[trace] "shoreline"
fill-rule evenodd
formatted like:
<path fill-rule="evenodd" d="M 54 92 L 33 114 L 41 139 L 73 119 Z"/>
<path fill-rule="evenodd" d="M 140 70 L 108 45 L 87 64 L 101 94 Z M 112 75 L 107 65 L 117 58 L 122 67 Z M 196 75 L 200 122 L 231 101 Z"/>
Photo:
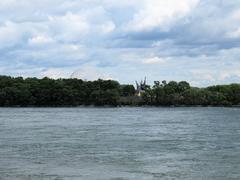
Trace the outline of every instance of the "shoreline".
<path fill-rule="evenodd" d="M 116 108 L 210 108 L 208 107 L 217 108 L 240 108 L 240 105 L 236 105 L 228 106 L 220 105 L 216 106 L 210 105 L 202 106 L 204 105 L 176 105 L 164 106 L 146 105 L 133 106 L 129 105 L 120 105 L 116 106 L 106 105 L 101 106 L 91 105 L 82 105 L 78 106 L 0 106 L 0 108 L 35 108 L 89 108 L 87 109 L 96 108 Z"/>

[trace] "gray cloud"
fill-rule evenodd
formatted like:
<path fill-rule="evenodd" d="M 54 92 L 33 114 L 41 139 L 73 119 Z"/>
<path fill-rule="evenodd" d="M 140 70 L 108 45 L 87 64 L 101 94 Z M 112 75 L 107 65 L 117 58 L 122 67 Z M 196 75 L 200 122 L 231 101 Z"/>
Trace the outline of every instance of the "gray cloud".
<path fill-rule="evenodd" d="M 16 0 L 1 0 L 0 5 L 0 73 L 18 76 L 33 76 L 68 77 L 75 71 L 79 69 L 86 73 L 88 68 L 90 72 L 80 76 L 93 78 L 99 76 L 118 79 L 122 82 L 132 82 L 136 79 L 147 76 L 150 81 L 164 79 L 187 80 L 197 85 L 204 85 L 233 82 L 240 80 L 239 64 L 240 60 L 239 51 L 240 41 L 240 2 L 235 0 L 224 1 L 220 0 L 185 0 L 181 1 L 175 0 L 164 1 L 146 0 L 124 0 L 120 1 L 110 0 L 83 0 L 79 1 L 73 0 L 24 0 L 20 2 Z"/>

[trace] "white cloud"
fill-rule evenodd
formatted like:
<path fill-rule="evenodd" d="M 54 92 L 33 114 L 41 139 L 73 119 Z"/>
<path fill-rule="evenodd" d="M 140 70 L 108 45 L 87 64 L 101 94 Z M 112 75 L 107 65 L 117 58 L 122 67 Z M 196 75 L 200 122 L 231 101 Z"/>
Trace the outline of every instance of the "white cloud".
<path fill-rule="evenodd" d="M 90 66 L 84 66 L 86 67 L 82 67 L 72 73 L 71 77 L 74 78 L 76 78 L 86 80 L 95 80 L 100 79 L 107 80 L 114 79 L 108 74 L 107 74 L 102 70 L 96 67 Z"/>
<path fill-rule="evenodd" d="M 49 44 L 54 42 L 54 39 L 50 37 L 42 35 L 38 35 L 40 36 L 31 37 L 33 38 L 29 39 L 29 44 L 32 45 L 42 45 Z"/>
<path fill-rule="evenodd" d="M 198 0 L 123 0 L 119 1 L 113 0 L 37 0 L 0 0 L 0 47 L 1 53 L 0 62 L 2 74 L 12 74 L 32 76 L 69 77 L 74 70 L 80 68 L 77 75 L 81 78 L 92 79 L 116 77 L 123 81 L 130 82 L 146 75 L 152 80 L 163 78 L 169 80 L 187 80 L 201 84 L 209 84 L 217 82 L 230 82 L 233 77 L 236 82 L 239 76 L 239 47 L 238 38 L 240 38 L 239 14 L 240 3 L 236 1 Z"/>
<path fill-rule="evenodd" d="M 227 32 L 227 37 L 234 38 L 239 38 L 240 36 L 240 27 L 234 31 L 230 32 Z"/>
<path fill-rule="evenodd" d="M 110 7 L 122 7 L 131 6 L 135 6 L 140 3 L 142 3 L 142 0 L 123 0 L 119 1 L 113 0 L 103 0 L 101 1 L 105 6 Z"/>
<path fill-rule="evenodd" d="M 166 63 L 166 59 L 165 59 L 158 57 L 153 57 L 145 59 L 141 62 L 144 64 L 149 64 L 147 65 L 156 64 L 161 64 Z"/>
<path fill-rule="evenodd" d="M 89 31 L 90 26 L 87 20 L 83 15 L 79 14 L 74 14 L 70 12 L 69 12 L 62 16 L 50 16 L 49 19 L 49 25 L 54 32 L 56 33 L 56 37 L 67 42 L 70 41 L 75 41 L 79 40 L 82 36 L 87 34 Z"/>
<path fill-rule="evenodd" d="M 22 36 L 21 35 L 21 30 L 18 29 L 16 24 L 10 21 L 6 21 L 8 22 L 5 22 L 3 26 L 0 26 L 0 49 L 4 47 L 8 47 L 16 44 L 20 41 Z"/>
<path fill-rule="evenodd" d="M 48 68 L 50 69 L 46 69 L 41 72 L 41 76 L 44 77 L 48 77 L 53 79 L 64 78 L 70 78 L 70 74 L 71 76 L 70 72 L 63 68 Z"/>
<path fill-rule="evenodd" d="M 238 77 L 240 80 L 240 70 L 238 69 L 235 69 L 231 70 L 227 70 L 229 71 L 223 70 L 219 73 L 220 75 L 219 76 L 219 80 L 222 81 L 226 80 L 232 77 Z"/>
<path fill-rule="evenodd" d="M 198 0 L 180 0 L 182 1 L 176 0 L 145 0 L 144 3 L 143 9 L 141 9 L 138 13 L 134 15 L 134 19 L 129 23 L 128 29 L 135 31 L 144 31 L 151 30 L 154 28 L 158 27 L 166 31 L 174 20 L 178 19 L 185 16 L 186 15 L 192 10 L 192 8 L 196 6 L 198 2 Z"/>
<path fill-rule="evenodd" d="M 17 0 L 1 0 L 0 3 L 0 7 L 3 8 L 7 8 L 11 6 L 12 6 L 12 5 L 17 3 Z"/>
<path fill-rule="evenodd" d="M 214 76 L 214 72 L 204 69 L 200 69 L 198 70 L 191 70 L 193 76 L 195 76 L 195 78 L 203 80 L 206 80 L 211 82 L 215 82 L 217 80 Z"/>
<path fill-rule="evenodd" d="M 110 21 L 107 22 L 101 25 L 101 28 L 104 33 L 109 33 L 113 31 L 114 31 L 114 30 L 116 27 L 114 23 Z"/>

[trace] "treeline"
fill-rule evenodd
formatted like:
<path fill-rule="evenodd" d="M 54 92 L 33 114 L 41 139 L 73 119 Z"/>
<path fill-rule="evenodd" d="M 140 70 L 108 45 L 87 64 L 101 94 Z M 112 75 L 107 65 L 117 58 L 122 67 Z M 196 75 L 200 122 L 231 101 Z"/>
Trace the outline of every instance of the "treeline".
<path fill-rule="evenodd" d="M 17 106 L 24 107 L 29 107 L 33 106 L 40 107 L 51 107 L 71 106 L 90 105 L 101 106 L 108 105 L 112 106 L 125 105 L 143 105 L 166 106 L 197 105 L 206 106 L 210 105 L 215 106 L 225 106 L 240 105 L 240 84 L 223 85 L 207 87 L 208 88 L 201 88 L 191 87 L 186 81 L 178 82 L 172 81 L 167 83 L 166 81 L 158 82 L 160 81 L 155 81 L 153 87 L 147 86 L 145 91 L 140 98 L 135 95 L 135 89 L 133 85 L 121 85 L 116 81 L 108 80 L 85 81 L 78 79 L 61 79 L 55 80 L 47 78 L 40 79 L 36 78 L 28 78 L 24 79 L 20 77 L 15 78 L 6 76 L 0 76 L 0 107 L 13 107 Z"/>
<path fill-rule="evenodd" d="M 77 79 L 61 79 L 55 80 L 47 78 L 40 79 L 34 78 L 28 78 L 24 79 L 20 77 L 15 78 L 6 76 L 0 76 L 0 106 L 38 106 L 42 107 L 53 106 L 68 106 L 91 105 L 95 105 L 99 106 L 106 105 L 110 105 L 117 106 L 119 102 L 120 96 L 133 96 L 135 91 L 134 86 L 130 85 L 121 85 L 116 81 L 109 80 L 107 81 L 102 80 L 92 81 L 85 81 Z"/>
<path fill-rule="evenodd" d="M 198 105 L 205 106 L 227 106 L 240 105 L 240 84 L 222 85 L 212 86 L 205 88 L 191 87 L 189 83 L 184 81 L 180 82 L 171 81 L 167 83 L 166 81 L 159 82 L 155 80 L 153 88 L 147 88 L 146 92 L 143 94 L 144 104 L 160 106 L 170 106 L 172 105 L 179 106 L 183 105 L 188 106 L 194 106 Z"/>

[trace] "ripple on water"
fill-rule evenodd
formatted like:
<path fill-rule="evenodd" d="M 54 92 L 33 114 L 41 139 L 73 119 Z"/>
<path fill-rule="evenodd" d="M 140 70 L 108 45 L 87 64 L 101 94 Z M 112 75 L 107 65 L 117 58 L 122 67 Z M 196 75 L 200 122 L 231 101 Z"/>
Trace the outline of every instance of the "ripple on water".
<path fill-rule="evenodd" d="M 236 108 L 103 108 L 8 108 L 0 109 L 0 180 L 77 180 L 81 179 L 100 180 L 150 180 L 165 179 L 196 180 L 209 179 L 213 180 L 240 179 L 240 109 Z"/>

